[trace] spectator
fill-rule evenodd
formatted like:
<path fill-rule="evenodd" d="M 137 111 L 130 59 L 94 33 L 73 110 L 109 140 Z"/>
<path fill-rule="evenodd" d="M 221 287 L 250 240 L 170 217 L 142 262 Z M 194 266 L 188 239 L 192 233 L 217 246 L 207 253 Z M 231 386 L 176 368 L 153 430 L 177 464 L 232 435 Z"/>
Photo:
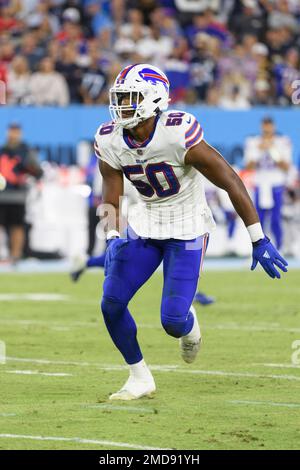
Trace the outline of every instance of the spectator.
<path fill-rule="evenodd" d="M 282 223 L 281 212 L 283 200 L 283 195 L 287 177 L 287 173 L 290 167 L 292 156 L 292 150 L 291 143 L 288 137 L 276 134 L 276 129 L 272 118 L 264 118 L 262 122 L 261 131 L 261 135 L 247 138 L 245 145 L 245 165 L 248 170 L 255 170 L 255 181 L 256 185 L 255 192 L 255 201 L 257 210 L 263 227 L 266 227 L 266 218 L 270 216 L 271 222 L 271 227 L 278 249 L 282 244 Z"/>
<path fill-rule="evenodd" d="M 62 26 L 61 30 L 57 33 L 56 38 L 61 42 L 72 41 L 76 43 L 81 42 L 83 38 L 83 32 L 81 27 L 79 23 L 80 17 L 79 13 L 77 14 L 77 10 L 70 14 L 70 11 L 66 10 L 65 16 L 62 17 Z"/>
<path fill-rule="evenodd" d="M 45 54 L 45 49 L 38 44 L 37 36 L 32 32 L 28 32 L 22 37 L 20 46 L 16 48 L 18 55 L 23 56 L 28 62 L 29 67 L 31 71 L 36 71 L 39 63 Z"/>
<path fill-rule="evenodd" d="M 0 33 L 7 31 L 7 32 L 18 33 L 21 29 L 21 23 L 15 16 L 16 12 L 15 9 L 10 7 L 9 4 L 5 4 L 1 6 L 0 7 Z"/>
<path fill-rule="evenodd" d="M 70 103 L 77 103 L 81 102 L 80 87 L 82 81 L 83 73 L 83 68 L 78 65 L 77 60 L 77 54 L 76 47 L 72 44 L 68 43 L 63 47 L 61 60 L 57 62 L 56 66 L 56 70 L 64 77 L 68 85 L 69 92 L 70 98 Z"/>
<path fill-rule="evenodd" d="M 220 4 L 220 0 L 174 0 L 175 5 L 179 15 L 180 21 L 184 26 L 190 24 L 193 17 L 197 15 L 202 13 L 209 8 L 215 11 L 219 10 Z"/>
<path fill-rule="evenodd" d="M 106 102 L 107 98 L 107 94 L 105 93 L 107 78 L 105 74 L 102 70 L 99 64 L 99 52 L 96 50 L 91 50 L 90 53 L 90 65 L 83 70 L 82 80 L 81 84 L 80 91 L 82 98 L 84 104 L 97 104 Z"/>
<path fill-rule="evenodd" d="M 278 27 L 267 30 L 266 35 L 266 42 L 270 53 L 271 59 L 274 63 L 281 62 L 286 52 L 293 46 L 294 38 L 292 32 L 287 28 L 276 28 Z"/>
<path fill-rule="evenodd" d="M 211 46 L 211 37 L 205 33 L 198 33 L 195 39 L 194 48 L 191 61 L 190 68 L 191 84 L 196 93 L 196 101 L 205 102 L 207 97 L 207 93 L 209 88 L 217 78 L 217 66 L 215 58 L 213 56 Z"/>
<path fill-rule="evenodd" d="M 260 41 L 266 28 L 266 16 L 264 11 L 260 9 L 258 0 L 242 0 L 242 11 L 237 14 L 232 16 L 229 20 L 229 25 L 230 29 L 236 36 L 238 40 L 242 40 L 243 36 L 246 34 L 251 34 L 256 36 Z"/>
<path fill-rule="evenodd" d="M 42 25 L 43 21 L 46 19 L 49 24 L 52 34 L 56 34 L 59 29 L 59 22 L 58 18 L 49 11 L 49 2 L 45 1 L 39 1 L 34 11 L 33 11 L 26 17 L 26 21 L 29 26 L 33 27 Z"/>
<path fill-rule="evenodd" d="M 85 4 L 86 13 L 89 18 L 93 36 L 98 36 L 100 32 L 104 29 L 109 29 L 113 26 L 111 20 L 108 15 L 103 12 L 101 8 L 101 3 L 97 0 L 87 0 Z"/>
<path fill-rule="evenodd" d="M 143 24 L 143 15 L 140 9 L 130 9 L 127 16 L 127 22 L 121 26 L 120 25 L 119 34 L 121 37 L 133 39 L 134 32 L 137 28 L 141 30 L 140 37 L 145 38 L 150 35 L 150 28 Z"/>
<path fill-rule="evenodd" d="M 10 71 L 8 75 L 8 104 L 28 104 L 31 102 L 30 93 L 30 88 L 29 84 L 30 80 L 30 72 L 26 58 L 22 56 L 16 56 L 12 62 Z"/>
<path fill-rule="evenodd" d="M 291 12 L 290 4 L 288 0 L 276 0 L 276 9 L 271 12 L 268 18 L 268 26 L 271 28 L 287 28 L 294 32 L 295 32 L 300 28 L 295 17 Z"/>
<path fill-rule="evenodd" d="M 22 131 L 18 124 L 12 123 L 9 127 L 6 142 L 0 150 L 0 172 L 6 180 L 7 185 L 5 190 L 0 193 L 0 227 L 2 227 L 7 231 L 9 238 L 10 254 L 10 258 L 13 262 L 17 261 L 22 257 L 24 242 L 24 221 L 25 209 L 26 187 L 26 179 L 27 175 L 31 175 L 37 178 L 41 177 L 42 171 L 34 154 L 22 139 Z"/>
<path fill-rule="evenodd" d="M 129 9 L 132 8 L 136 8 L 138 9 L 142 12 L 143 16 L 143 21 L 145 25 L 149 26 L 151 22 L 151 16 L 153 12 L 159 5 L 159 1 L 155 0 L 128 0 L 127 4 Z"/>
<path fill-rule="evenodd" d="M 202 32 L 214 37 L 218 38 L 221 42 L 225 44 L 228 38 L 228 32 L 225 26 L 220 23 L 216 18 L 214 12 L 210 9 L 206 9 L 203 13 L 196 15 L 193 19 L 193 24 L 186 29 L 187 36 L 189 40 L 191 45 L 194 43 L 195 37 L 198 33 Z"/>
<path fill-rule="evenodd" d="M 179 39 L 176 44 L 170 58 L 165 61 L 164 69 L 169 79 L 170 83 L 170 92 L 171 104 L 179 103 L 184 104 L 187 96 L 190 83 L 189 65 L 185 59 L 186 52 L 187 48 L 187 44 L 185 40 Z"/>
<path fill-rule="evenodd" d="M 236 84 L 231 86 L 225 90 L 219 101 L 219 106 L 225 109 L 234 110 L 239 110 L 248 109 L 250 106 L 250 102 L 244 94 L 242 90 L 241 86 Z"/>
<path fill-rule="evenodd" d="M 287 105 L 291 104 L 292 94 L 294 90 L 292 86 L 294 81 L 300 79 L 300 75 L 299 66 L 300 66 L 299 53 L 297 49 L 291 48 L 293 49 L 289 49 L 285 55 L 285 61 L 274 66 L 274 72 L 276 92 L 278 99 L 279 104 L 283 105 Z"/>
<path fill-rule="evenodd" d="M 271 86 L 268 81 L 263 79 L 258 79 L 254 84 L 254 93 L 253 97 L 251 101 L 251 104 L 255 106 L 269 106 L 274 104 L 273 101 L 271 94 Z"/>
<path fill-rule="evenodd" d="M 30 81 L 30 89 L 32 96 L 33 103 L 37 105 L 64 106 L 69 103 L 69 93 L 66 81 L 62 75 L 55 71 L 53 60 L 46 56 L 40 63 L 40 71 L 32 74 Z"/>
<path fill-rule="evenodd" d="M 14 44 L 4 37 L 2 41 L 2 44 L 0 44 L 0 62 L 3 65 L 7 64 L 5 65 L 9 66 L 15 54 L 15 48 Z"/>
<path fill-rule="evenodd" d="M 150 32 L 150 36 L 139 40 L 136 45 L 138 54 L 144 62 L 151 62 L 157 65 L 157 66 L 164 62 L 166 58 L 171 56 L 174 47 L 173 40 L 169 37 L 161 35 L 160 29 L 155 26 L 152 26 Z"/>

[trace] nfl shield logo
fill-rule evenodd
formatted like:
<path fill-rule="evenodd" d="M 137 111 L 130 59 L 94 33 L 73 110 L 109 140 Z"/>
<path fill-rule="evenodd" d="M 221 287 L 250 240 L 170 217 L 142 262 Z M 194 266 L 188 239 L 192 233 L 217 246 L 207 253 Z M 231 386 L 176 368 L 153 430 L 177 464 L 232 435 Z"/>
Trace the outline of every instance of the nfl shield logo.
<path fill-rule="evenodd" d="M 138 156 L 139 155 L 143 155 L 143 150 L 139 149 L 137 151 Z"/>

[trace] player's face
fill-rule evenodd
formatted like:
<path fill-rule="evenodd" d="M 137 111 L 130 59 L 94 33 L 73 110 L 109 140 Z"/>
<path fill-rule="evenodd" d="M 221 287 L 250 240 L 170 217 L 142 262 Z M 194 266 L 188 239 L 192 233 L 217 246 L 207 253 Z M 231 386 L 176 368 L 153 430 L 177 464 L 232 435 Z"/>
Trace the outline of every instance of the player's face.
<path fill-rule="evenodd" d="M 271 122 L 263 122 L 262 127 L 262 132 L 263 136 L 268 137 L 272 137 L 274 135 L 275 131 L 275 127 L 273 123 Z"/>
<path fill-rule="evenodd" d="M 128 109 L 122 109 L 121 112 L 121 117 L 124 119 L 133 117 L 135 113 L 135 110 L 139 103 L 143 100 L 143 96 L 139 93 L 135 92 L 128 93 L 124 92 L 118 92 L 117 94 L 117 98 L 118 106 L 123 106 L 127 108 Z"/>
<path fill-rule="evenodd" d="M 21 141 L 22 135 L 21 129 L 16 127 L 13 127 L 9 129 L 7 135 L 7 139 L 10 143 L 14 144 L 18 144 Z"/>

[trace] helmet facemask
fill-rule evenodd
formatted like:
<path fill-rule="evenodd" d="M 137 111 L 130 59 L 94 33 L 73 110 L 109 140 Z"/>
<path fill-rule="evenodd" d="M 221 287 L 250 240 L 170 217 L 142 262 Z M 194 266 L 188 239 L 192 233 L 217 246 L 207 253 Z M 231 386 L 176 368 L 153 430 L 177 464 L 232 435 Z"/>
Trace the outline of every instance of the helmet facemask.
<path fill-rule="evenodd" d="M 139 124 L 142 120 L 146 119 L 142 115 L 144 110 L 144 106 L 140 104 L 144 101 L 144 96 L 142 92 L 133 90 L 124 89 L 117 87 L 119 88 L 111 88 L 109 93 L 110 99 L 110 104 L 109 108 L 112 119 L 118 124 L 125 128 L 132 128 Z"/>

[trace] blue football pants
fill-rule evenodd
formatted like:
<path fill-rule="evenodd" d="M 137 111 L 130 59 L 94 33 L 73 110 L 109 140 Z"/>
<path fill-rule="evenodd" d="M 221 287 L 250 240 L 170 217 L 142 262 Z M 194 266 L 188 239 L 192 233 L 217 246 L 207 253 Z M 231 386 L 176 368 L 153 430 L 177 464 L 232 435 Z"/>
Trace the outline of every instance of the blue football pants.
<path fill-rule="evenodd" d="M 208 241 L 208 234 L 194 240 L 186 241 L 173 239 L 165 240 L 144 239 L 140 238 L 131 239 L 116 252 L 107 269 L 103 289 L 103 295 L 101 307 L 106 326 L 114 343 L 121 353 L 128 364 L 135 364 L 143 358 L 137 339 L 137 328 L 134 320 L 128 309 L 128 304 L 136 292 L 151 276 L 163 261 L 163 274 L 164 280 L 161 305 L 161 323 L 168 335 L 178 338 L 187 334 L 192 330 L 194 320 L 193 315 L 189 312 L 197 287 L 199 273 Z"/>

